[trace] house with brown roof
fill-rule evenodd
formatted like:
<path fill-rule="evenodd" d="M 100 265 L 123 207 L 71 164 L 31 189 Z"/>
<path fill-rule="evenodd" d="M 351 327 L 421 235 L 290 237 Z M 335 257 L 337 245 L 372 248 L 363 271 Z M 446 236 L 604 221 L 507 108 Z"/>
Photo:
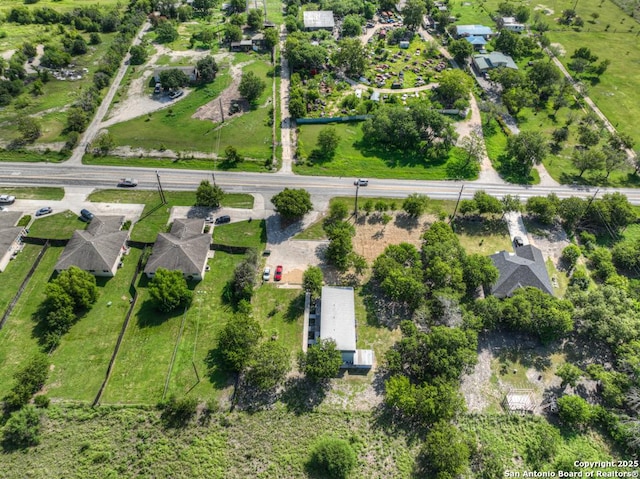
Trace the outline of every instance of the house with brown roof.
<path fill-rule="evenodd" d="M 126 243 L 129 237 L 129 230 L 121 231 L 125 220 L 124 216 L 94 216 L 86 230 L 76 230 L 61 255 L 55 267 L 58 273 L 71 267 L 75 266 L 96 276 L 107 277 L 114 277 L 121 262 L 122 256 L 127 249 Z"/>
<path fill-rule="evenodd" d="M 22 248 L 22 239 L 26 234 L 24 227 L 16 226 L 23 214 L 22 212 L 10 211 L 0 211 L 0 272 L 4 271 L 10 261 Z"/>
<path fill-rule="evenodd" d="M 143 272 L 151 279 L 159 268 L 181 271 L 186 279 L 199 281 L 203 279 L 207 264 L 211 241 L 211 235 L 203 233 L 205 223 L 204 219 L 176 219 L 169 233 L 159 233 L 150 256 Z"/>

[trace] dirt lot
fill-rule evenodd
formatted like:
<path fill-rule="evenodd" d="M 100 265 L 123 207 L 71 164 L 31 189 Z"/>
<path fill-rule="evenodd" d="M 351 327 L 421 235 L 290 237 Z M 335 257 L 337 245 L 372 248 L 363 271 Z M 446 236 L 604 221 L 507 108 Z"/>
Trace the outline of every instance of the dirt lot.
<path fill-rule="evenodd" d="M 206 120 L 210 120 L 215 123 L 221 122 L 223 118 L 228 118 L 232 115 L 230 113 L 231 105 L 235 102 L 238 106 L 239 110 L 232 114 L 234 118 L 242 115 L 250 110 L 250 106 L 248 102 L 241 97 L 238 89 L 242 74 L 242 68 L 253 62 L 246 62 L 231 66 L 230 71 L 232 79 L 231 85 L 221 93 L 219 97 L 200 107 L 191 117 L 195 119 Z"/>
<path fill-rule="evenodd" d="M 390 213 L 393 218 L 386 226 L 382 223 L 380 215 L 373 213 L 366 217 L 361 217 L 356 226 L 356 235 L 353 241 L 355 252 L 363 256 L 370 263 L 382 253 L 387 246 L 404 242 L 411 243 L 418 248 L 422 247 L 420 237 L 429 225 L 438 219 L 433 215 L 424 215 L 418 219 L 413 219 L 401 212 Z"/>

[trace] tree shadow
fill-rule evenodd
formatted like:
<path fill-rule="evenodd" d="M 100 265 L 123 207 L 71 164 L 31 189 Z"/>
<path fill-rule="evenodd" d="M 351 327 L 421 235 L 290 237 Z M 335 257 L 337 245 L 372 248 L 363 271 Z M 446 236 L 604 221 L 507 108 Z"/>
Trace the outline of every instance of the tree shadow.
<path fill-rule="evenodd" d="M 212 386 L 216 389 L 222 389 L 233 384 L 233 374 L 222 367 L 223 361 L 220 349 L 217 347 L 210 350 L 209 351 L 205 359 L 205 364 L 207 367 L 207 377 Z"/>
<path fill-rule="evenodd" d="M 166 313 L 158 311 L 154 306 L 151 300 L 148 300 L 143 302 L 136 314 L 137 323 L 139 328 L 153 327 L 158 326 L 173 318 L 181 316 L 184 312 L 184 308 L 179 307 L 170 312 Z"/>
<path fill-rule="evenodd" d="M 517 164 L 505 154 L 498 156 L 498 167 L 496 168 L 501 177 L 506 181 L 510 183 L 525 185 L 532 185 L 535 179 L 532 175 L 530 171 L 524 171 L 521 166 Z"/>
<path fill-rule="evenodd" d="M 330 387 L 330 383 L 328 380 L 316 382 L 309 379 L 305 375 L 288 379 L 285 384 L 284 390 L 279 398 L 284 404 L 288 412 L 291 412 L 297 415 L 312 412 L 322 403 L 326 396 Z"/>
<path fill-rule="evenodd" d="M 250 384 L 242 377 L 238 382 L 235 394 L 235 405 L 240 409 L 249 413 L 253 413 L 269 409 L 273 407 L 278 399 L 277 388 L 273 388 L 268 390 L 263 390 Z"/>
<path fill-rule="evenodd" d="M 284 314 L 285 321 L 290 322 L 294 322 L 298 320 L 304 313 L 305 297 L 305 293 L 303 292 L 292 300 L 290 301 Z"/>
<path fill-rule="evenodd" d="M 400 213 L 395 216 L 394 224 L 397 228 L 404 229 L 408 231 L 412 231 L 421 226 L 419 217 L 409 215 L 405 213 Z"/>

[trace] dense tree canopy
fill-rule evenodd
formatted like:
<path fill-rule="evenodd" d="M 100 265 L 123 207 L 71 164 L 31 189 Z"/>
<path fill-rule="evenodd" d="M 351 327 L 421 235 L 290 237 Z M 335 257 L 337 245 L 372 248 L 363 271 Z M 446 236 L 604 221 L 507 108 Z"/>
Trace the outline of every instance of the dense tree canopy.
<path fill-rule="evenodd" d="M 339 41 L 336 49 L 332 56 L 332 61 L 334 65 L 340 69 L 344 70 L 346 74 L 357 77 L 364 73 L 367 63 L 367 54 L 359 38 L 346 38 Z"/>
<path fill-rule="evenodd" d="M 266 83 L 252 71 L 243 72 L 239 88 L 240 94 L 250 103 L 255 103 L 266 87 Z"/>
<path fill-rule="evenodd" d="M 291 356 L 289 350 L 277 341 L 265 341 L 256 348 L 252 358 L 248 362 L 249 369 L 246 376 L 248 381 L 252 384 L 263 390 L 268 390 L 274 388 L 283 381 L 291 369 Z"/>
<path fill-rule="evenodd" d="M 315 266 L 309 266 L 305 271 L 303 275 L 303 289 L 310 292 L 313 299 L 320 298 L 323 282 L 323 275 L 322 271 L 319 267 Z"/>
<path fill-rule="evenodd" d="M 196 206 L 201 206 L 209 208 L 215 208 L 219 207 L 221 201 L 224 196 L 224 193 L 222 189 L 216 185 L 212 185 L 208 180 L 202 180 L 196 191 Z"/>
<path fill-rule="evenodd" d="M 271 198 L 271 201 L 274 205 L 277 212 L 283 217 L 287 219 L 299 219 L 312 210 L 313 206 L 311 202 L 310 195 L 305 189 L 293 189 L 285 188 L 285 189 Z"/>
<path fill-rule="evenodd" d="M 343 362 L 341 352 L 337 350 L 335 341 L 331 339 L 320 339 L 316 344 L 309 346 L 306 353 L 300 357 L 301 369 L 309 378 L 317 381 L 330 378 L 336 377 Z"/>
<path fill-rule="evenodd" d="M 249 364 L 254 354 L 254 351 L 263 334 L 260 325 L 249 314 L 237 313 L 229 320 L 220 333 L 218 345 L 224 365 L 231 371 L 240 372 Z M 264 380 L 268 382 L 266 377 L 256 378 L 260 382 Z"/>
<path fill-rule="evenodd" d="M 455 108 L 468 106 L 470 92 L 473 84 L 471 79 L 464 71 L 457 69 L 443 71 L 439 80 L 439 85 L 435 91 L 437 97 L 447 109 L 451 107 Z"/>
<path fill-rule="evenodd" d="M 385 250 L 375 261 L 373 267 L 373 276 L 379 283 L 386 295 L 393 300 L 406 303 L 416 308 L 424 299 L 426 292 L 423 277 L 423 268 L 420 253 L 414 246 L 408 243 L 402 243 L 398 245 L 389 245 Z"/>
<path fill-rule="evenodd" d="M 215 60 L 212 56 L 208 55 L 201 59 L 196 63 L 199 76 L 199 80 L 204 83 L 208 83 L 212 82 L 215 78 L 218 71 L 218 66 Z"/>
<path fill-rule="evenodd" d="M 311 45 L 310 40 L 300 34 L 288 36 L 285 45 L 285 50 L 284 55 L 293 71 L 304 70 L 318 69 L 324 64 L 327 57 L 327 52 L 324 47 Z"/>
<path fill-rule="evenodd" d="M 152 280 L 150 281 L 148 289 L 151 299 L 155 307 L 161 311 L 165 312 L 169 312 L 181 306 L 187 306 L 191 300 L 193 292 L 189 289 L 181 271 L 177 270 L 172 271 L 162 268 L 158 268 Z"/>
<path fill-rule="evenodd" d="M 457 427 L 445 421 L 441 421 L 434 425 L 425 438 L 425 442 L 421 452 L 421 458 L 425 465 L 430 477 L 437 479 L 447 479 L 458 477 L 467 469 L 471 453 L 465 437 Z"/>

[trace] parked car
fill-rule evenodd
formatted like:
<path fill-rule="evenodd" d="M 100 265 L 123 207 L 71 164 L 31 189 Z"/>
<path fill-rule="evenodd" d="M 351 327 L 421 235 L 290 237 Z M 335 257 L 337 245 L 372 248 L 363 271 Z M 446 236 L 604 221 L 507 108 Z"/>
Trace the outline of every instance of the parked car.
<path fill-rule="evenodd" d="M 175 99 L 178 98 L 184 94 L 184 91 L 182 90 L 178 90 L 170 93 L 169 96 L 171 99 Z"/>
<path fill-rule="evenodd" d="M 88 210 L 86 209 L 82 209 L 80 213 L 80 219 L 84 221 L 89 222 L 94 218 L 94 214 Z"/>
<path fill-rule="evenodd" d="M 157 82 L 155 85 L 154 92 L 154 94 L 159 94 L 161 93 L 161 89 L 162 87 L 161 83 Z"/>
<path fill-rule="evenodd" d="M 524 245 L 524 241 L 523 241 L 522 237 L 518 236 L 515 236 L 513 242 L 514 240 L 514 245 L 517 247 L 523 246 Z"/>
<path fill-rule="evenodd" d="M 205 220 L 206 223 L 213 223 L 214 221 L 214 219 L 212 215 L 210 215 L 206 217 Z"/>
<path fill-rule="evenodd" d="M 359 179 L 354 182 L 354 185 L 359 186 L 368 186 L 368 180 L 366 179 Z"/>
<path fill-rule="evenodd" d="M 41 216 L 49 214 L 53 211 L 51 207 L 45 207 L 38 209 L 35 214 L 35 216 Z"/>
<path fill-rule="evenodd" d="M 137 186 L 138 183 L 136 179 L 130 178 L 124 178 L 119 181 L 118 186 L 121 187 L 133 187 Z"/>
<path fill-rule="evenodd" d="M 276 268 L 276 270 L 274 276 L 274 280 L 276 281 L 280 281 L 282 278 L 283 267 L 282 265 L 278 265 Z"/>
<path fill-rule="evenodd" d="M 4 194 L 5 195 L 0 195 L 0 203 L 5 204 L 12 204 L 15 200 L 15 196 L 12 196 Z"/>
<path fill-rule="evenodd" d="M 8 208 L 0 206 L 0 212 L 10 211 L 8 209 Z"/>
<path fill-rule="evenodd" d="M 228 223 L 232 220 L 231 219 L 229 215 L 224 215 L 215 219 L 215 223 L 216 225 Z"/>
<path fill-rule="evenodd" d="M 270 275 L 270 269 L 269 267 L 265 267 L 263 273 L 263 281 L 269 281 Z"/>

